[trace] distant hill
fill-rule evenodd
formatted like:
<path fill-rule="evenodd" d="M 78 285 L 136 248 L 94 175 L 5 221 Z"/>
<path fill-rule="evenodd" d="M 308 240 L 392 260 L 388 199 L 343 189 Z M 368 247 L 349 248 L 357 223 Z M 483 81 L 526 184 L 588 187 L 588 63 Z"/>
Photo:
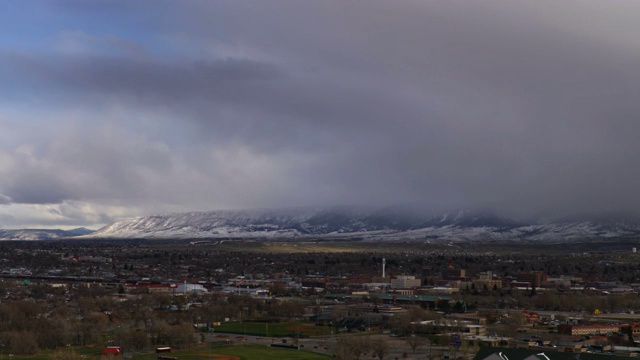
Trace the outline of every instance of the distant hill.
<path fill-rule="evenodd" d="M 0 229 L 0 240 L 49 240 L 73 237 L 87 235 L 92 233 L 95 231 L 84 228 L 78 228 L 70 230 L 50 229 L 16 229 L 4 230 Z"/>
<path fill-rule="evenodd" d="M 402 206 L 379 208 L 346 207 L 334 208 L 303 208 L 197 212 L 148 216 L 115 222 L 83 238 L 198 239 L 289 239 L 293 240 L 326 239 L 399 240 L 407 239 L 433 241 L 550 241 L 554 242 L 575 241 L 595 241 L 640 238 L 640 225 L 626 218 L 616 221 L 607 216 L 606 220 L 597 217 L 543 222 L 523 221 L 497 215 L 489 211 L 463 210 L 435 214 L 429 212 Z"/>

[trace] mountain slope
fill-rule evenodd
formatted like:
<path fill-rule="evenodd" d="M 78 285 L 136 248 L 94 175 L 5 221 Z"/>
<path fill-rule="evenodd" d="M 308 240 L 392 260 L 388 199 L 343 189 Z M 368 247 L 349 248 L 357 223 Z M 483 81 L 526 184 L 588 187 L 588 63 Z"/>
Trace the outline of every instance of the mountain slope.
<path fill-rule="evenodd" d="M 292 239 L 353 238 L 372 240 L 418 239 L 432 241 L 494 241 L 515 240 L 538 241 L 579 241 L 602 240 L 640 237 L 640 225 L 627 220 L 602 222 L 586 220 L 539 223 L 529 223 L 503 217 L 484 211 L 458 211 L 439 214 L 411 211 L 396 207 L 377 209 L 351 208 L 344 207 L 331 209 L 309 208 L 198 212 L 142 217 L 113 223 L 87 236 L 91 238 L 107 238 L 192 239 L 201 238 L 224 239 Z"/>
<path fill-rule="evenodd" d="M 79 228 L 70 230 L 48 229 L 22 229 L 0 230 L 0 240 L 49 240 L 73 237 L 87 235 L 93 233 L 93 231 L 85 228 Z"/>

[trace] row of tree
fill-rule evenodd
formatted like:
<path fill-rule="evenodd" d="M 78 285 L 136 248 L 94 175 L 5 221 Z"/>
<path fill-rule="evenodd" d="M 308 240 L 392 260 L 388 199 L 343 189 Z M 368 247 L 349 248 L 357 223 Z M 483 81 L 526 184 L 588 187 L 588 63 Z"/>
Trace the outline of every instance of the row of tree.
<path fill-rule="evenodd" d="M 218 322 L 256 316 L 283 317 L 300 317 L 304 311 L 304 303 L 296 301 L 285 303 L 260 301 L 247 296 L 230 295 L 217 297 L 189 298 L 167 294 L 130 294 L 118 297 L 113 292 L 97 286 L 92 288 L 84 286 L 56 288 L 46 285 L 16 283 L 11 285 L 5 282 L 5 286 L 12 295 L 4 298 L 0 304 L 0 343 L 4 352 L 18 354 L 32 354 L 41 349 L 52 349 L 74 345 L 117 345 L 132 351 L 142 350 L 152 346 L 165 346 L 180 347 L 192 345 L 198 338 L 195 334 L 194 324 Z"/>

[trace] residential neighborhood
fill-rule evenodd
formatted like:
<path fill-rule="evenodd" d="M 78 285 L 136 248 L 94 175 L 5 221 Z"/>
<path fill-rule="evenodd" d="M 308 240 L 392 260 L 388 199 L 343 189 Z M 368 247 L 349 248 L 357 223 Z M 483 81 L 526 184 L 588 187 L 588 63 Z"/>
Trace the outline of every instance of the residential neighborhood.
<path fill-rule="evenodd" d="M 298 349 L 311 344 L 314 352 L 335 356 L 355 345 L 346 340 L 367 337 L 378 343 L 396 344 L 394 351 L 404 358 L 458 356 L 473 358 L 481 348 L 543 349 L 548 352 L 633 354 L 640 351 L 634 338 L 640 331 L 638 283 L 620 281 L 640 273 L 633 261 L 636 253 L 584 254 L 574 255 L 580 262 L 562 261 L 555 255 L 501 255 L 486 253 L 407 252 L 403 253 L 324 253 L 216 251 L 212 245 L 152 241 L 143 244 L 75 242 L 42 242 L 37 248 L 27 242 L 2 242 L 1 292 L 0 319 L 8 325 L 0 335 L 5 351 L 15 354 L 30 354 L 46 348 L 107 343 L 132 354 L 163 346 L 182 348 L 238 340 L 275 345 L 286 339 Z M 69 325 L 57 328 L 56 324 L 72 319 Z M 55 335 L 48 330 L 56 327 Z"/>

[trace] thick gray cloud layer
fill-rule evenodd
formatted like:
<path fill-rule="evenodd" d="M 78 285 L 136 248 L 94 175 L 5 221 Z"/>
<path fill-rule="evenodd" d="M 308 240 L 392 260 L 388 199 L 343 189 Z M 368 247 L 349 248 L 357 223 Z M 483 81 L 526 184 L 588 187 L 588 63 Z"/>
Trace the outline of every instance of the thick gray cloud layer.
<path fill-rule="evenodd" d="M 45 204 L 62 215 L 43 221 L 69 223 L 68 210 L 92 207 L 91 216 L 72 215 L 76 223 L 102 222 L 124 216 L 171 211 L 308 205 L 424 203 L 439 207 L 491 207 L 515 215 L 557 215 L 600 210 L 637 211 L 638 160 L 640 125 L 640 39 L 640 4 L 600 1 L 500 1 L 306 2 L 288 1 L 224 2 L 85 2 L 65 1 L 40 4 L 53 15 L 85 19 L 47 35 L 50 43 L 19 47 L 2 45 L 0 56 L 0 103 L 8 109 L 0 112 L 0 202 L 9 206 Z"/>

